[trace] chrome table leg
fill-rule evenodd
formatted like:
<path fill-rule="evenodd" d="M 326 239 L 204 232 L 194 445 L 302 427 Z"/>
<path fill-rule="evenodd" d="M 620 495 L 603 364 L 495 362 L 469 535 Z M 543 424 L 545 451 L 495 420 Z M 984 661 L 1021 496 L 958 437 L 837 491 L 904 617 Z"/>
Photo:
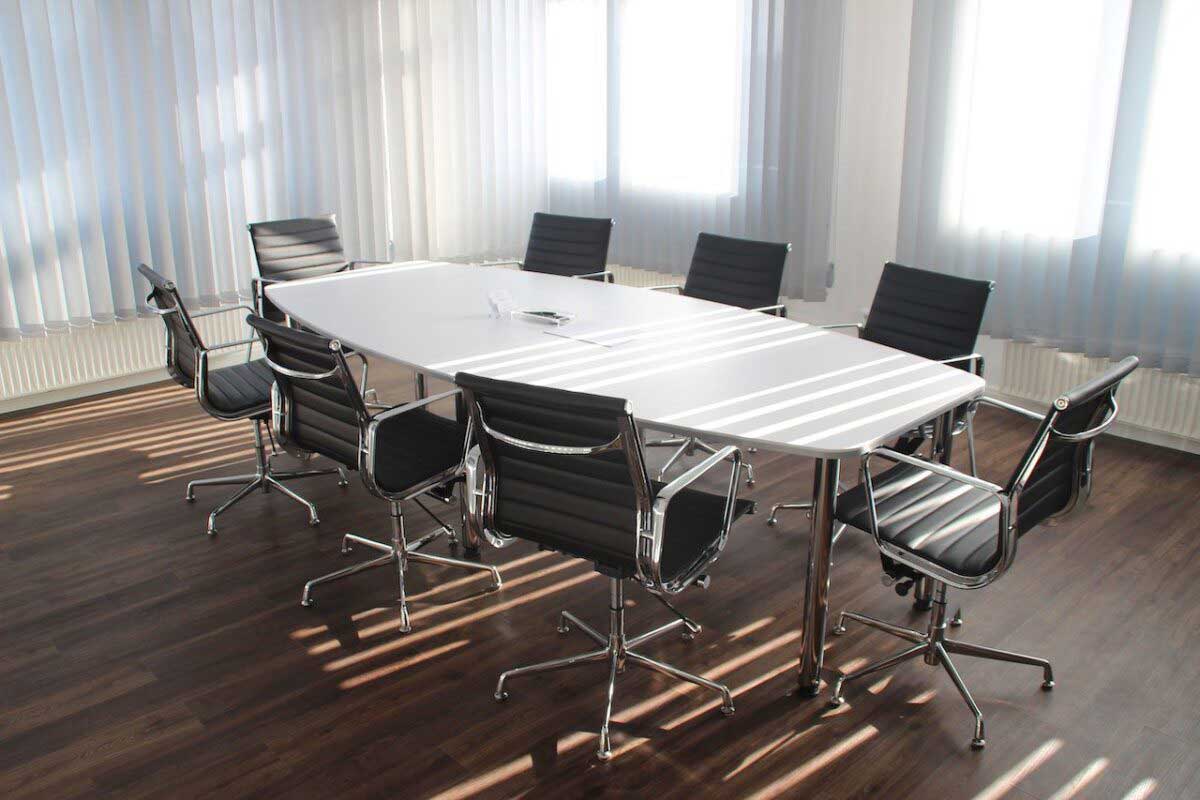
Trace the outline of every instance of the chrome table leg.
<path fill-rule="evenodd" d="M 839 483 L 839 460 L 825 458 L 815 461 L 813 496 L 814 500 L 803 612 L 803 630 L 799 664 L 798 680 L 801 693 L 811 696 L 819 695 L 828 611 L 828 598 L 834 519 L 833 515 Z"/>

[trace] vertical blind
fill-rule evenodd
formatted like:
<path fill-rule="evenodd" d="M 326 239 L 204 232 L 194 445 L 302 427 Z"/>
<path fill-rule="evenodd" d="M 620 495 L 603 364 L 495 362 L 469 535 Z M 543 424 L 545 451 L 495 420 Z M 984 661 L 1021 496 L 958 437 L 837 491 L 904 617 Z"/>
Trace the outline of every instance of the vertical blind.
<path fill-rule="evenodd" d="M 187 301 L 211 306 L 245 295 L 255 267 L 244 226 L 251 221 L 334 211 L 352 257 L 372 259 L 512 255 L 522 252 L 531 215 L 536 209 L 617 217 L 612 259 L 631 265 L 682 271 L 699 229 L 794 242 L 789 295 L 820 297 L 828 262 L 841 30 L 841 3 L 764 0 L 354 0 L 324 4 L 290 0 L 0 0 L 0 338 L 15 338 L 134 317 L 144 302 L 133 268 L 145 261 L 175 280 Z"/>
<path fill-rule="evenodd" d="M 1200 117 L 1194 97 L 1196 76 L 1200 74 L 1200 3 L 1190 0 L 966 0 L 915 2 L 898 254 L 908 264 L 997 281 L 984 330 L 992 335 L 1110 358 L 1137 353 L 1148 366 L 1200 375 L 1200 239 L 1200 208 L 1194 188 L 1200 183 Z"/>

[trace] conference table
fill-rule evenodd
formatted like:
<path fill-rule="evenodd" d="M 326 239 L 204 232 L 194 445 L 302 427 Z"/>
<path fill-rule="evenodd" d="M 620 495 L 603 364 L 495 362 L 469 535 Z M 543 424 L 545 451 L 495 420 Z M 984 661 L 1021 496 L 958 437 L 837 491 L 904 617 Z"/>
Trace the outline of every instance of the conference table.
<path fill-rule="evenodd" d="M 944 433 L 955 407 L 982 394 L 983 380 L 965 371 L 803 322 L 664 292 L 503 268 L 432 262 L 410 262 L 267 286 L 267 297 L 294 320 L 363 353 L 411 367 L 421 373 L 452 381 L 457 371 L 627 399 L 640 426 L 725 443 L 789 453 L 816 460 L 798 678 L 802 692 L 819 692 L 826 629 L 834 511 L 842 459 L 857 465 L 863 453 L 935 418 Z M 502 311 L 507 305 L 519 310 L 549 310 L 573 316 L 570 322 L 557 325 Z"/>

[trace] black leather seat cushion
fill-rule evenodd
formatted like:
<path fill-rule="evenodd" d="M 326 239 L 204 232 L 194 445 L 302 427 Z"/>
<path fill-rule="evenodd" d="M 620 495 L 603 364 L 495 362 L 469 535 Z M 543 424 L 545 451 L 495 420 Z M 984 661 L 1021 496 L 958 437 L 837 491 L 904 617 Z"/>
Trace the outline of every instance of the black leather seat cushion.
<path fill-rule="evenodd" d="M 497 523 L 501 533 L 530 540 L 545 547 L 594 562 L 604 571 L 624 578 L 635 574 L 635 502 L 632 488 L 628 484 L 628 467 L 620 461 L 597 458 L 588 459 L 572 458 L 570 473 L 551 465 L 501 458 L 501 489 L 497 499 Z M 725 500 L 723 496 L 688 488 L 675 496 L 670 505 L 662 563 L 663 576 L 669 578 L 690 565 L 719 535 Z M 739 498 L 735 511 L 735 520 L 753 509 L 753 502 Z M 653 480 L 652 491 L 656 494 L 666 484 Z"/>
<path fill-rule="evenodd" d="M 273 373 L 262 359 L 208 371 L 207 376 L 207 401 L 223 414 L 251 417 L 265 415 L 270 412 L 271 390 L 274 380 Z"/>
<path fill-rule="evenodd" d="M 381 425 L 376 435 L 374 473 L 376 484 L 385 492 L 402 493 L 459 464 L 462 460 L 465 446 L 466 426 L 454 420 L 439 416 L 423 409 L 417 409 L 394 417 Z"/>
<path fill-rule="evenodd" d="M 991 494 L 907 464 L 899 464 L 873 478 L 880 538 L 958 574 L 974 577 L 985 574 L 997 563 L 999 556 L 998 519 L 1001 502 Z M 842 494 L 838 500 L 836 514 L 838 520 L 865 531 L 870 530 L 865 491 L 861 485 Z"/>

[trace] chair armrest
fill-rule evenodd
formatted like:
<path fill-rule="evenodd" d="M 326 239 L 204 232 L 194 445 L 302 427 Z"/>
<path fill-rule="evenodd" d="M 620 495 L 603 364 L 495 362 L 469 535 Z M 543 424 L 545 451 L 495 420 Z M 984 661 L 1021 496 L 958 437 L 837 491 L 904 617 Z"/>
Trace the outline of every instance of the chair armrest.
<path fill-rule="evenodd" d="M 1044 419 L 1043 415 L 1016 405 L 990 397 L 982 396 L 977 402 L 980 404 L 996 407 L 1019 415 L 1033 421 L 1040 422 Z"/>
<path fill-rule="evenodd" d="M 367 425 L 360 462 L 367 479 L 369 487 L 380 496 L 390 497 L 389 493 L 381 489 L 375 480 L 376 442 L 380 428 L 387 423 L 403 415 L 423 408 L 431 404 L 461 394 L 461 389 L 457 388 L 408 403 L 392 407 L 371 417 Z M 448 469 L 434 476 L 423 484 L 405 489 L 405 497 L 444 483 L 456 476 L 463 474 L 468 444 L 471 438 L 469 425 L 458 462 Z"/>
<path fill-rule="evenodd" d="M 207 345 L 203 348 L 205 352 L 243 346 L 250 346 L 260 342 L 259 337 L 253 336 L 244 339 L 211 345 Z"/>
<path fill-rule="evenodd" d="M 787 309 L 785 304 L 778 304 L 750 309 L 751 311 L 767 313 L 771 313 L 778 317 L 786 318 L 787 314 Z"/>
<path fill-rule="evenodd" d="M 666 285 L 658 285 L 643 287 L 644 288 L 653 291 L 660 291 L 673 290 L 682 292 L 684 287 L 680 284 L 670 284 Z"/>
<path fill-rule="evenodd" d="M 408 403 L 391 407 L 387 410 L 373 416 L 371 422 L 371 427 L 376 427 L 378 423 L 385 422 L 395 417 L 429 405 L 438 401 L 461 394 L 461 389 L 455 388 Z"/>
<path fill-rule="evenodd" d="M 249 304 L 238 304 L 236 305 L 198 312 L 189 312 L 189 315 L 192 319 L 205 317 L 236 310 L 241 309 L 245 310 L 251 313 L 257 313 L 255 309 Z"/>
<path fill-rule="evenodd" d="M 995 495 L 1004 495 L 1004 489 L 993 483 L 958 471 L 945 465 L 902 453 L 886 447 L 879 447 L 863 455 L 864 468 L 869 467 L 870 459 L 876 455 L 889 461 L 907 464 L 989 493 Z"/>
<path fill-rule="evenodd" d="M 713 558 L 723 550 L 734 518 L 742 460 L 740 450 L 734 446 L 726 446 L 684 473 L 661 489 L 653 500 L 649 529 L 639 526 L 636 557 L 640 581 L 651 590 L 673 594 L 681 591 L 693 582 L 712 559 L 708 560 L 665 582 L 661 573 L 661 558 L 666 536 L 666 524 L 671 502 L 677 494 L 723 462 L 732 458 L 730 477 L 720 532 L 714 548 Z"/>
<path fill-rule="evenodd" d="M 369 266 L 378 266 L 387 265 L 393 262 L 373 260 L 358 259 L 348 262 L 347 271 L 352 271 L 360 267 Z"/>
<path fill-rule="evenodd" d="M 939 360 L 938 363 L 949 365 L 959 364 L 964 362 L 968 364 L 967 368 L 970 373 L 979 376 L 983 375 L 984 357 L 979 352 L 972 353 Z"/>
<path fill-rule="evenodd" d="M 507 260 L 491 261 L 480 262 L 475 266 L 496 266 L 515 265 L 523 268 L 523 261 L 512 259 Z"/>
<path fill-rule="evenodd" d="M 827 330 L 849 328 L 854 328 L 861 332 L 864 327 L 864 323 L 860 322 L 856 323 L 838 323 L 819 326 L 821 328 Z"/>
<path fill-rule="evenodd" d="M 615 275 L 610 271 L 604 270 L 599 272 L 575 275 L 571 277 L 579 279 L 600 280 L 605 283 L 611 283 L 615 282 Z"/>
<path fill-rule="evenodd" d="M 874 538 L 880 551 L 886 555 L 924 572 L 932 572 L 936 578 L 949 581 L 960 586 L 977 586 L 989 583 L 1009 568 L 1015 556 L 1017 533 L 1015 524 L 1011 524 L 1012 497 L 1002 487 L 960 472 L 944 465 L 924 460 L 883 447 L 863 454 L 861 470 L 861 480 L 867 505 L 868 531 Z M 1001 555 L 996 566 L 983 579 L 958 575 L 902 548 L 883 541 L 879 532 L 877 508 L 874 493 L 873 480 L 869 467 L 871 458 L 875 455 L 896 462 L 908 464 L 967 486 L 984 491 L 996 498 L 1000 505 L 997 536 Z"/>

